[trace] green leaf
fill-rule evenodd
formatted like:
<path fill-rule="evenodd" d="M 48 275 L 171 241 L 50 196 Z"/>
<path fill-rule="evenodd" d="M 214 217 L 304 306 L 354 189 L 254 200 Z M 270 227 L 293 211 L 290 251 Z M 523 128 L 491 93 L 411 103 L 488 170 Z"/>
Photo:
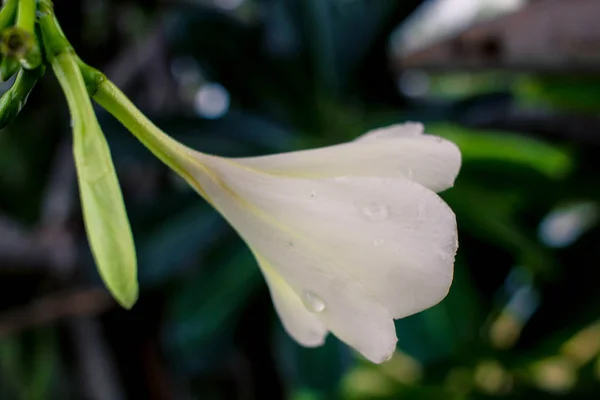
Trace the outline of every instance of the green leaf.
<path fill-rule="evenodd" d="M 500 161 L 532 168 L 552 179 L 561 179 L 574 169 L 571 154 L 563 149 L 538 140 L 508 132 L 470 130 L 456 125 L 439 123 L 441 124 L 428 124 L 426 132 L 444 137 L 456 143 L 460 150 L 465 161 L 483 160 L 490 161 Z"/>
<path fill-rule="evenodd" d="M 517 81 L 515 87 L 518 100 L 525 106 L 548 107 L 564 111 L 596 115 L 600 106 L 600 79 L 595 76 L 589 76 L 573 74 L 564 76 L 527 76 Z"/>

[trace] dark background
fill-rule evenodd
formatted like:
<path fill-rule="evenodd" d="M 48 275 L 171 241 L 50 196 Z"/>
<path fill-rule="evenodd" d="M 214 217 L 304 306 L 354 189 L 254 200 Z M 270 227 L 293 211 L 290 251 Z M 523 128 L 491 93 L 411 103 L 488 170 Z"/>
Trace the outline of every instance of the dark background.
<path fill-rule="evenodd" d="M 233 1 L 57 0 L 54 5 L 60 22 L 81 58 L 104 71 L 150 118 L 173 137 L 201 151 L 227 156 L 250 156 L 332 144 L 350 140 L 372 128 L 409 120 L 424 121 L 428 132 L 454 140 L 463 152 L 463 166 L 455 187 L 441 195 L 457 214 L 460 243 L 451 293 L 440 305 L 397 322 L 398 350 L 391 362 L 373 366 L 330 335 L 321 349 L 302 349 L 285 334 L 273 309 L 265 283 L 248 249 L 218 214 L 155 158 L 110 116 L 98 109 L 98 118 L 109 140 L 134 232 L 140 269 L 141 298 L 131 312 L 120 309 L 102 287 L 85 238 L 71 154 L 69 116 L 61 90 L 51 72 L 37 85 L 21 115 L 0 133 L 0 399 L 373 399 L 600 398 L 600 180 L 598 176 L 600 139 L 600 36 L 597 25 L 572 16 L 583 0 L 530 0 L 535 9 L 517 21 L 505 21 L 495 28 L 472 41 L 453 36 L 441 42 L 443 58 L 399 56 L 394 33 L 423 1 L 410 0 L 244 0 L 236 8 Z M 538 25 L 530 21 L 549 10 L 556 10 L 547 37 L 528 33 Z M 566 55 L 556 64 L 543 55 Z M 586 56 L 572 56 L 581 42 Z M 517 43 L 529 51 L 513 53 Z"/>

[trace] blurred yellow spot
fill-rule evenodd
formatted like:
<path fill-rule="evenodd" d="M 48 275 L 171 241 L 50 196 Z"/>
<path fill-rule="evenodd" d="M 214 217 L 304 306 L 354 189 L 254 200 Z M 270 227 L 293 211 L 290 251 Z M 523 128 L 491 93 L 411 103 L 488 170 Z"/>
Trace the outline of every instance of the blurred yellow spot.
<path fill-rule="evenodd" d="M 512 377 L 497 361 L 491 360 L 481 362 L 477 367 L 476 366 L 474 380 L 476 386 L 481 390 L 487 393 L 496 395 L 508 393 L 512 386 Z"/>
<path fill-rule="evenodd" d="M 358 367 L 345 376 L 342 384 L 343 390 L 349 397 L 353 398 L 376 397 L 382 397 L 389 396 L 394 393 L 394 386 L 391 380 L 381 373 L 379 367 Z"/>
<path fill-rule="evenodd" d="M 382 372 L 391 378 L 401 383 L 408 385 L 414 384 L 421 380 L 423 372 L 421 363 L 417 360 L 406 354 L 399 351 L 396 351 L 393 358 L 389 361 L 381 365 Z"/>
<path fill-rule="evenodd" d="M 569 358 L 561 356 L 557 356 L 537 362 L 533 367 L 533 377 L 534 381 L 538 387 L 549 392 L 556 393 L 563 393 L 567 392 L 574 387 L 577 378 L 576 373 L 576 366 Z"/>
<path fill-rule="evenodd" d="M 580 331 L 563 345 L 561 349 L 562 353 L 567 356 L 579 367 L 591 361 L 600 351 L 600 322 L 596 322 L 596 323 Z"/>
<path fill-rule="evenodd" d="M 461 367 L 457 367 L 450 370 L 445 380 L 444 385 L 447 390 L 454 393 L 461 395 L 465 395 L 469 393 L 472 389 L 473 385 L 473 373 L 467 368 Z"/>
<path fill-rule="evenodd" d="M 519 337 L 523 326 L 521 322 L 513 315 L 507 312 L 503 312 L 499 316 L 493 323 L 490 328 L 490 341 L 493 346 L 498 349 L 507 349 L 513 346 Z"/>

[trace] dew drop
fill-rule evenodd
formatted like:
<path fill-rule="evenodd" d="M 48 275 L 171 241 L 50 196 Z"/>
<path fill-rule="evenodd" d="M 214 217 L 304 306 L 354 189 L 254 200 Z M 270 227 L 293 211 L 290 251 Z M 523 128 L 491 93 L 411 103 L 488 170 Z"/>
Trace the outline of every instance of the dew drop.
<path fill-rule="evenodd" d="M 375 239 L 374 241 L 373 239 L 373 244 L 375 247 L 379 247 L 383 245 L 384 243 L 384 239 Z"/>
<path fill-rule="evenodd" d="M 325 310 L 326 306 L 325 302 L 317 295 L 310 291 L 304 291 L 302 298 L 303 303 L 307 309 L 311 312 L 315 313 L 319 313 Z"/>
<path fill-rule="evenodd" d="M 423 221 L 426 217 L 426 209 L 424 204 L 419 204 L 418 209 L 417 218 L 419 221 Z"/>
<path fill-rule="evenodd" d="M 371 220 L 378 221 L 388 219 L 389 215 L 388 207 L 386 205 L 379 203 L 368 203 L 363 206 L 362 212 L 365 216 Z"/>
<path fill-rule="evenodd" d="M 316 196 L 316 190 L 313 189 L 311 192 L 310 197 L 313 198 Z"/>

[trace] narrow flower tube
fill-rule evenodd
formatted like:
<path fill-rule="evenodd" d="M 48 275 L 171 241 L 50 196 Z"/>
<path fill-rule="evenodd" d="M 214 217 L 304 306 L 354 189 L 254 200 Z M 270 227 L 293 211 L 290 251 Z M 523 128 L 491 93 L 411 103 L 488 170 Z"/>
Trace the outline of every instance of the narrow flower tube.
<path fill-rule="evenodd" d="M 455 144 L 438 137 L 425 135 L 421 124 L 409 123 L 372 131 L 352 142 L 318 149 L 261 157 L 231 159 L 209 155 L 188 148 L 170 138 L 153 125 L 108 81 L 103 81 L 93 98 L 114 115 L 152 151 L 185 179 L 222 214 L 250 247 L 267 282 L 275 307 L 287 332 L 303 346 L 320 346 L 329 331 L 376 364 L 393 356 L 397 339 L 393 320 L 405 317 L 435 305 L 445 297 L 452 282 L 454 257 L 458 246 L 455 214 L 436 193 L 452 186 L 460 168 L 461 156 Z"/>

